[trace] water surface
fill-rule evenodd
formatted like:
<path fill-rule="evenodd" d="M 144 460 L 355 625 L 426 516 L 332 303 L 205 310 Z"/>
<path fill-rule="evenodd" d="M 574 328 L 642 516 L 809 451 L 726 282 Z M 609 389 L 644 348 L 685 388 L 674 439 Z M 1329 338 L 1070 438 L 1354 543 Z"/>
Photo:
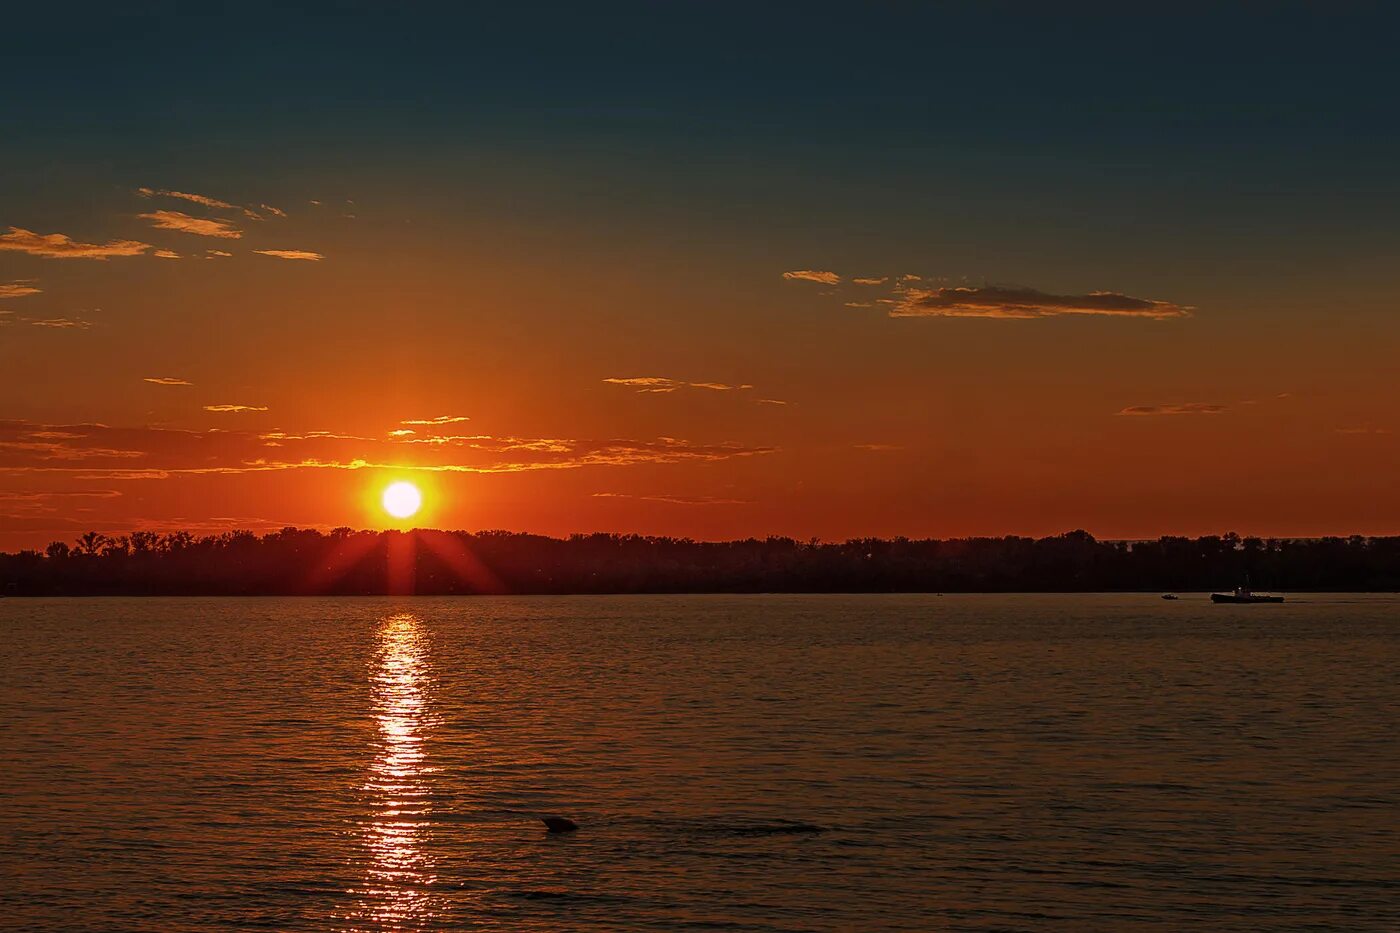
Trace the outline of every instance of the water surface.
<path fill-rule="evenodd" d="M 1197 595 L 1172 604 L 1148 596 L 763 596 L 416 599 L 0 599 L 0 927 L 30 930 L 728 929 L 761 931 L 1066 929 L 1379 930 L 1400 928 L 1400 677 L 1400 599 L 1378 596 L 1297 596 L 1281 607 L 1213 607 Z M 537 816 L 568 815 L 584 827 L 568 837 L 547 836 Z"/>

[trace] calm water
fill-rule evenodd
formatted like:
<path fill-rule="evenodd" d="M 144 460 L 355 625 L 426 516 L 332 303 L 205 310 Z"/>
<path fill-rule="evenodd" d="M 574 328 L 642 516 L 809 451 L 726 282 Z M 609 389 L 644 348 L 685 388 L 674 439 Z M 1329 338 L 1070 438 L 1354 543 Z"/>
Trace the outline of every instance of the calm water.
<path fill-rule="evenodd" d="M 356 600 L 0 600 L 0 927 L 30 930 L 720 929 L 778 931 L 1199 928 L 1213 930 L 1400 929 L 1400 599 L 1368 596 L 1297 596 L 1284 606 L 1214 607 L 1193 596 L 1171 604 L 1149 596 L 762 596 Z M 584 827 L 571 837 L 548 837 L 536 816 L 569 815 Z"/>

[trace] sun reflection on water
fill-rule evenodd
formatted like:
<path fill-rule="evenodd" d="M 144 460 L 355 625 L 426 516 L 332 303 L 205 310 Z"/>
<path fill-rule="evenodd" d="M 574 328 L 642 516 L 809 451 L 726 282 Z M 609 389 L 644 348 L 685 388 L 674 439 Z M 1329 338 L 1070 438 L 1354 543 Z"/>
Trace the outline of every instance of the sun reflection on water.
<path fill-rule="evenodd" d="M 431 706 L 432 682 L 426 639 L 420 620 L 409 612 L 384 618 L 377 632 L 377 649 L 371 684 L 377 727 L 376 752 L 363 787 L 370 816 L 363 827 L 363 841 L 370 859 L 362 885 L 353 891 L 358 900 L 351 914 L 352 930 L 404 930 L 418 928 L 442 912 L 440 898 L 434 889 L 437 879 L 433 859 L 425 844 L 430 830 L 431 796 L 430 777 L 434 770 L 428 763 L 424 745 L 436 722 Z"/>

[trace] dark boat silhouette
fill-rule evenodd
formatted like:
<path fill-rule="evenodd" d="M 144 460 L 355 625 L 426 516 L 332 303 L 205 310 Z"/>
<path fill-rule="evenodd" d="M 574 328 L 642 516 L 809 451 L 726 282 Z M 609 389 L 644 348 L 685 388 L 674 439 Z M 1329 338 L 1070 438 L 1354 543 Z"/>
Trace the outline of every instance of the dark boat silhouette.
<path fill-rule="evenodd" d="M 1247 585 L 1238 587 L 1231 593 L 1211 593 L 1211 599 L 1213 603 L 1245 604 L 1266 603 L 1284 603 L 1284 597 L 1273 595 L 1254 594 Z"/>
<path fill-rule="evenodd" d="M 1168 593 L 1163 595 L 1160 597 L 1164 600 L 1174 601 L 1180 599 L 1176 594 Z"/>

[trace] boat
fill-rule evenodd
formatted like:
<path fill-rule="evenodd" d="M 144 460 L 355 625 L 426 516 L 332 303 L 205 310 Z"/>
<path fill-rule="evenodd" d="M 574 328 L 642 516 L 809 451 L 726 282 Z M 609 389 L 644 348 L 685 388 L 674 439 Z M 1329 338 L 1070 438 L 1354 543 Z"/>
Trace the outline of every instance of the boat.
<path fill-rule="evenodd" d="M 1174 601 L 1179 599 L 1178 595 L 1170 593 L 1161 595 L 1162 600 L 1167 600 Z"/>
<path fill-rule="evenodd" d="M 1242 604 L 1271 603 L 1284 603 L 1284 597 L 1275 595 L 1255 594 L 1246 586 L 1239 586 L 1231 593 L 1211 593 L 1212 603 Z"/>

